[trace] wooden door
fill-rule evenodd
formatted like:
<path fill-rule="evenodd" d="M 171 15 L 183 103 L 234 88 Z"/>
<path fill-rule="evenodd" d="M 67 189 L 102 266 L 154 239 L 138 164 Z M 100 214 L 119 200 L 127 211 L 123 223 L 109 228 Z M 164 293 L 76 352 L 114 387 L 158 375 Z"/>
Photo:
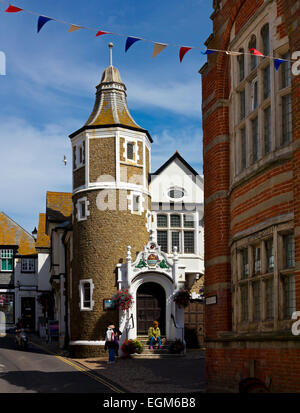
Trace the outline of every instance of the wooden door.
<path fill-rule="evenodd" d="M 187 348 L 198 348 L 204 346 L 204 303 L 201 301 L 191 301 L 189 306 L 185 308 L 185 339 Z"/>
<path fill-rule="evenodd" d="M 152 326 L 154 320 L 159 321 L 159 327 L 161 331 L 161 335 L 165 335 L 165 309 L 166 303 L 164 291 L 160 286 L 154 283 L 146 283 L 140 287 L 137 293 L 137 335 L 147 335 L 149 327 Z"/>
<path fill-rule="evenodd" d="M 31 297 L 22 297 L 21 300 L 21 313 L 23 326 L 31 330 L 35 330 L 35 298 Z"/>

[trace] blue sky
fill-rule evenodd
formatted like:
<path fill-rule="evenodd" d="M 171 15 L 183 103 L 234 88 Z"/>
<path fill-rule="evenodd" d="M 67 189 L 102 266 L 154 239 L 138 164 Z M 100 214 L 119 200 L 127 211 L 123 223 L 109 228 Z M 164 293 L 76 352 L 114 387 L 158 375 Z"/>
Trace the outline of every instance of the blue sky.
<path fill-rule="evenodd" d="M 202 175 L 201 78 L 198 72 L 207 59 L 199 50 L 192 50 L 179 62 L 179 48 L 169 47 L 152 60 L 152 43 L 138 41 L 125 53 L 125 37 L 107 35 L 96 38 L 95 32 L 84 30 L 68 33 L 68 26 L 52 21 L 48 22 L 37 35 L 37 17 L 23 12 L 13 14 L 3 13 L 8 5 L 0 3 L 0 50 L 6 54 L 6 76 L 0 76 L 0 140 L 1 144 L 0 183 L 0 209 L 10 216 L 30 232 L 37 225 L 39 212 L 44 212 L 46 191 L 71 191 L 71 147 L 68 135 L 82 126 L 88 118 L 94 103 L 95 87 L 99 82 L 102 72 L 109 63 L 108 42 L 114 42 L 113 63 L 119 69 L 123 81 L 126 85 L 130 111 L 137 123 L 149 131 L 154 141 L 152 148 L 152 170 L 153 172 L 177 150 Z M 204 42 L 212 31 L 212 24 L 209 18 L 212 12 L 212 0 L 154 0 L 150 1 L 124 0 L 59 0 L 17 0 L 11 3 L 19 7 L 75 24 L 102 30 L 150 39 L 158 42 L 200 47 L 205 49 Z M 68 159 L 68 166 L 64 166 L 62 161 L 65 154 Z"/>

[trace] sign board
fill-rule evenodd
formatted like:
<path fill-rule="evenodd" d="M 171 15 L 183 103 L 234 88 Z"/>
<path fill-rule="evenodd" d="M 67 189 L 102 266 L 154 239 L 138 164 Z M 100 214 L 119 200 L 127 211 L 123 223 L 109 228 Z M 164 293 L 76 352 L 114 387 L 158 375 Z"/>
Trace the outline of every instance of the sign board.
<path fill-rule="evenodd" d="M 115 309 L 114 301 L 110 299 L 104 299 L 103 302 L 103 309 L 106 310 Z"/>
<path fill-rule="evenodd" d="M 213 296 L 207 297 L 205 301 L 206 305 L 218 304 L 217 303 L 217 295 L 215 295 Z"/>

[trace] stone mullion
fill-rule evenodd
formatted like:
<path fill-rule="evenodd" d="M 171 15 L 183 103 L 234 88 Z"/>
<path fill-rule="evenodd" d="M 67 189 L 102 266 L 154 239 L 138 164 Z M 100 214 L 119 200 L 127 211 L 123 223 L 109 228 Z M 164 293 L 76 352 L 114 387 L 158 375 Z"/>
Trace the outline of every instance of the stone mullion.
<path fill-rule="evenodd" d="M 276 226 L 274 229 L 273 239 L 273 243 L 274 265 L 274 279 L 273 283 L 274 283 L 273 287 L 274 297 L 274 329 L 278 329 L 279 308 L 279 280 L 278 259 L 278 234 Z"/>

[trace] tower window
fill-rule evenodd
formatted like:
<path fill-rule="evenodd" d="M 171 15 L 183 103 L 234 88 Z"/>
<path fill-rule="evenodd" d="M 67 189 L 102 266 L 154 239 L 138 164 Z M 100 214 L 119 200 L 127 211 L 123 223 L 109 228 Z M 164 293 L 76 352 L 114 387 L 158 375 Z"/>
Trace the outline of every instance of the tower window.
<path fill-rule="evenodd" d="M 132 160 L 134 160 L 134 144 L 132 142 L 128 142 L 127 145 L 127 159 Z"/>
<path fill-rule="evenodd" d="M 133 195 L 133 211 L 139 211 L 140 209 L 140 195 Z"/>
<path fill-rule="evenodd" d="M 86 220 L 90 213 L 88 209 L 89 202 L 86 197 L 83 198 L 80 198 L 77 202 L 76 206 L 77 212 L 77 220 L 79 221 Z"/>
<path fill-rule="evenodd" d="M 79 291 L 80 289 L 80 310 L 84 311 L 85 310 L 92 310 L 94 305 L 94 301 L 92 299 L 92 295 L 94 286 L 92 281 L 93 280 L 90 279 L 86 280 L 80 280 Z"/>

